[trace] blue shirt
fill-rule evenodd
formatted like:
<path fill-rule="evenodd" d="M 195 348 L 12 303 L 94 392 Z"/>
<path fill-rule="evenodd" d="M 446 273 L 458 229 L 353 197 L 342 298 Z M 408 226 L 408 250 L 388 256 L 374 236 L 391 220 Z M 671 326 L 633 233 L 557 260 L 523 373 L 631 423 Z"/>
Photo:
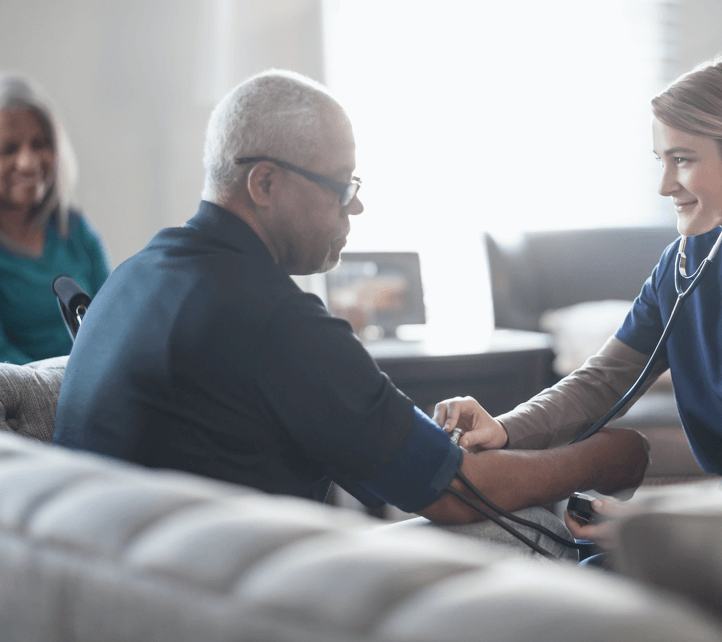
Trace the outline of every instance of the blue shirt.
<path fill-rule="evenodd" d="M 67 366 L 56 417 L 55 443 L 119 458 L 148 466 L 178 469 L 273 492 L 323 500 L 332 478 L 369 506 L 388 502 L 412 513 L 440 499 L 461 463 L 462 451 L 381 373 L 346 321 L 329 315 L 319 298 L 302 291 L 274 261 L 264 244 L 238 216 L 204 201 L 197 215 L 185 227 L 164 229 L 139 253 L 116 268 L 93 301 L 85 317 Z"/>
<path fill-rule="evenodd" d="M 722 475 L 722 255 L 717 255 L 698 287 L 685 301 L 661 357 L 669 362 L 679 414 L 695 457 L 705 471 Z M 651 354 L 669 318 L 677 298 L 674 282 L 675 260 L 680 238 L 666 249 L 616 335 L 619 340 L 643 354 Z M 685 251 L 687 258 L 687 273 L 692 274 L 707 255 L 720 234 L 720 230 L 716 229 L 708 233 L 688 239 Z M 684 281 L 685 289 L 690 281 Z"/>
<path fill-rule="evenodd" d="M 50 357 L 69 354 L 72 345 L 72 341 L 63 321 L 56 298 L 51 289 L 52 280 L 59 274 L 68 274 L 93 297 L 107 277 L 109 271 L 107 259 L 98 237 L 92 228 L 76 213 L 71 212 L 69 219 L 69 233 L 67 239 L 58 234 L 53 216 L 48 222 L 45 245 L 42 257 L 33 257 L 17 254 L 0 247 L 0 361 L 21 364 Z"/>

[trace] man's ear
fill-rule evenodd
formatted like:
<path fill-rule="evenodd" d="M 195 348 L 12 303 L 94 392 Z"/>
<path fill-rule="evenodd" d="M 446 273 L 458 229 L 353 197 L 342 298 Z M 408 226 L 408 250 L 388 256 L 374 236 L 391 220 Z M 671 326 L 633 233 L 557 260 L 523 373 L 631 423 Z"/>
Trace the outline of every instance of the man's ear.
<path fill-rule="evenodd" d="M 265 162 L 259 162 L 254 165 L 247 176 L 247 186 L 250 197 L 257 206 L 265 207 L 270 206 L 272 186 L 278 175 L 276 166 L 271 163 Z"/>

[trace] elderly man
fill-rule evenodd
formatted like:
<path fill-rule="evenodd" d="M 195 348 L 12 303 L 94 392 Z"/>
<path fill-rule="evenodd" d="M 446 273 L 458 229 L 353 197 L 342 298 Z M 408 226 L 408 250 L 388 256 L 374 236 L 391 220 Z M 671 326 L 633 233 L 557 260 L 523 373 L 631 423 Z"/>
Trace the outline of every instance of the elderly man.
<path fill-rule="evenodd" d="M 459 524 L 483 518 L 446 489 L 469 493 L 456 477 L 459 470 L 493 501 L 511 511 L 565 498 L 571 491 L 595 488 L 605 494 L 640 483 L 648 460 L 641 436 L 631 431 L 602 432 L 582 444 L 539 452 L 492 450 L 473 455 L 463 451 L 382 374 L 345 321 L 329 315 L 319 299 L 300 290 L 288 275 L 325 271 L 336 265 L 350 229 L 350 218 L 363 212 L 355 170 L 355 142 L 347 114 L 322 86 L 294 73 L 273 71 L 255 76 L 233 90 L 214 110 L 208 128 L 205 152 L 206 179 L 200 211 L 183 227 L 163 230 L 139 253 L 117 268 L 95 299 L 86 317 L 69 361 L 57 412 L 55 443 L 108 455 L 148 466 L 180 469 L 273 492 L 323 500 L 332 479 L 369 505 L 387 502 L 440 523 Z"/>

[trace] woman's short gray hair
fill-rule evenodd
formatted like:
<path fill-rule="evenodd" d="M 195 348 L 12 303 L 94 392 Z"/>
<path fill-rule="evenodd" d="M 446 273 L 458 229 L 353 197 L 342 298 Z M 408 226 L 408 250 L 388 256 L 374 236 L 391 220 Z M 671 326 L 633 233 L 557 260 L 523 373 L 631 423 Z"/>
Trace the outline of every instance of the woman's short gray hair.
<path fill-rule="evenodd" d="M 695 135 L 710 137 L 716 139 L 722 152 L 722 55 L 703 63 L 678 78 L 664 91 L 652 100 L 653 113 L 658 120 L 668 126 Z"/>
<path fill-rule="evenodd" d="M 203 199 L 221 203 L 229 199 L 248 172 L 235 164 L 235 158 L 262 155 L 272 156 L 300 165 L 314 154 L 322 121 L 322 108 L 328 105 L 343 112 L 341 107 L 329 94 L 325 87 L 309 78 L 294 72 L 278 70 L 270 70 L 253 76 L 235 88 L 219 102 L 212 113 L 207 130 L 204 154 L 204 165 L 206 172 Z"/>
<path fill-rule="evenodd" d="M 68 211 L 74 198 L 74 191 L 77 178 L 77 163 L 74 151 L 67 135 L 48 96 L 39 85 L 23 74 L 0 74 L 0 110 L 15 109 L 29 109 L 37 113 L 47 128 L 50 136 L 54 154 L 54 175 L 50 189 L 34 213 L 34 221 L 45 224 L 51 215 L 55 215 L 59 234 L 66 237 L 68 233 Z"/>

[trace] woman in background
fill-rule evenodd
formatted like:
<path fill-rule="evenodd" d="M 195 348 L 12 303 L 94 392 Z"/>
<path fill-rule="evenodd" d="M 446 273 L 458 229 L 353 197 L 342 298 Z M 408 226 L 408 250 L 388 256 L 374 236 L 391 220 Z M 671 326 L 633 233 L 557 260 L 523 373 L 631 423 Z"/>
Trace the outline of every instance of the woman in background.
<path fill-rule="evenodd" d="M 467 448 L 546 448 L 570 442 L 602 417 L 636 381 L 661 336 L 676 301 L 675 260 L 682 239 L 678 239 L 666 249 L 620 328 L 592 358 L 562 381 L 508 413 L 493 419 L 471 398 L 447 400 L 437 405 L 434 419 L 449 431 L 458 425 L 465 432 L 458 443 Z M 686 239 L 687 274 L 693 274 L 719 238 L 722 224 L 722 56 L 683 75 L 653 100 L 653 150 L 664 168 L 658 191 L 672 200 L 678 220 L 678 230 Z M 668 341 L 642 392 L 665 370 L 670 369 L 680 418 L 696 459 L 705 471 L 722 476 L 722 255 L 720 251 L 682 309 Z M 602 546 L 614 544 L 615 520 L 584 526 L 567 517 L 567 525 L 576 538 L 593 540 Z M 628 512 L 609 500 L 594 500 L 593 509 L 610 517 Z M 687 289 L 690 281 L 682 282 L 682 289 Z"/>
<path fill-rule="evenodd" d="M 93 297 L 110 273 L 106 256 L 98 236 L 70 204 L 76 177 L 76 168 L 73 150 L 42 89 L 25 77 L 16 75 L 0 75 L 0 361 L 19 364 L 69 353 L 72 343 L 51 288 L 52 281 L 58 274 L 68 274 Z"/>

